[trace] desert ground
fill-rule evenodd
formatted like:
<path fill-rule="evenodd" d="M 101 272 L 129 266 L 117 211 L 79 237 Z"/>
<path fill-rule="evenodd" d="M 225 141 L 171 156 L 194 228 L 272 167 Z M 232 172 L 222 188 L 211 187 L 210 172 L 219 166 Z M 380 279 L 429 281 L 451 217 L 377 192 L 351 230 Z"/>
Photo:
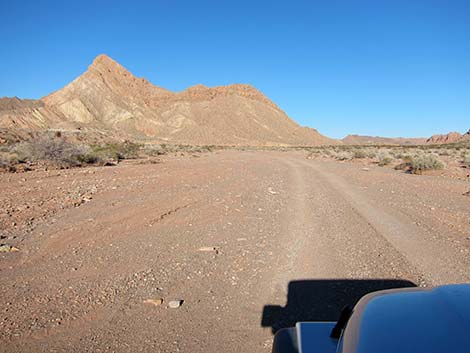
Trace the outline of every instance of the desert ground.
<path fill-rule="evenodd" d="M 127 160 L 115 166 L 41 170 L 22 173 L 0 173 L 0 242 L 13 248 L 0 254 L 0 352 L 270 352 L 274 332 L 300 319 L 328 321 L 336 320 L 343 305 L 372 290 L 401 286 L 429 286 L 470 281 L 470 184 L 468 176 L 432 174 L 416 175 L 386 167 L 309 157 L 306 151 L 217 151 L 210 153 L 161 157 L 161 163 L 143 164 L 136 160 Z"/>

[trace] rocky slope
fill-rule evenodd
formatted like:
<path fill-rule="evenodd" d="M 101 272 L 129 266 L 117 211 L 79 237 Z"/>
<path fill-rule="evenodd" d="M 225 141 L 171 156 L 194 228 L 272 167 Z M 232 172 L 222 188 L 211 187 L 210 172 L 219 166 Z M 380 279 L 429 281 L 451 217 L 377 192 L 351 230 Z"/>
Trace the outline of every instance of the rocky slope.
<path fill-rule="evenodd" d="M 3 99 L 0 103 L 0 128 L 13 129 L 50 129 L 79 130 L 85 133 L 98 133 L 137 140 L 148 140 L 172 143 L 197 144 L 246 145 L 308 145 L 331 144 L 337 142 L 319 134 L 315 129 L 301 127 L 287 116 L 284 112 L 258 90 L 249 85 L 238 84 L 211 88 L 199 85 L 187 89 L 181 92 L 172 92 L 160 87 L 155 86 L 146 80 L 134 76 L 122 66 L 105 55 L 99 55 L 85 73 L 63 88 L 37 101 L 21 101 L 17 99 Z"/>

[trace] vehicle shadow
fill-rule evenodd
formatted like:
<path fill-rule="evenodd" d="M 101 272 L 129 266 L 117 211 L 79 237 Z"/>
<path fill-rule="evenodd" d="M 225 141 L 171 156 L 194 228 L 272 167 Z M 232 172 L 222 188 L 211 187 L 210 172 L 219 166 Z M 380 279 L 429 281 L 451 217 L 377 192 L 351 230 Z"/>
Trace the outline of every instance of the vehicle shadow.
<path fill-rule="evenodd" d="M 416 287 L 416 284 L 407 280 L 385 279 L 323 279 L 319 280 L 299 280 L 291 281 L 288 286 L 287 302 L 284 307 L 276 305 L 268 305 L 264 306 L 261 322 L 261 327 L 271 327 L 273 334 L 282 328 L 293 327 L 298 321 L 337 321 L 342 310 L 347 305 L 355 305 L 360 298 L 368 293 L 380 290 L 407 287 Z"/>

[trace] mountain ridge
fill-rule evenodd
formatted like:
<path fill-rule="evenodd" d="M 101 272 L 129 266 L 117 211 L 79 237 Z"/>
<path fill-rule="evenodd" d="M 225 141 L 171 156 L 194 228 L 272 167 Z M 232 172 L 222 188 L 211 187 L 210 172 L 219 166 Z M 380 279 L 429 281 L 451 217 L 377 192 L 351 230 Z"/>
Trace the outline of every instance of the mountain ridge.
<path fill-rule="evenodd" d="M 286 115 L 279 107 L 255 87 L 247 84 L 234 84 L 226 86 L 207 87 L 203 85 L 196 85 L 179 92 L 173 92 L 162 87 L 154 85 L 144 78 L 137 78 L 123 66 L 106 55 L 102 54 L 96 57 L 86 71 L 61 89 L 47 95 L 28 107 L 20 107 L 21 103 L 14 103 L 19 108 L 8 111 L 0 109 L 0 127 L 7 128 L 42 129 L 54 128 L 77 129 L 84 131 L 98 131 L 128 139 L 163 141 L 173 143 L 196 144 L 246 145 L 307 145 L 334 144 L 339 142 L 319 134 L 317 130 L 300 126 Z"/>

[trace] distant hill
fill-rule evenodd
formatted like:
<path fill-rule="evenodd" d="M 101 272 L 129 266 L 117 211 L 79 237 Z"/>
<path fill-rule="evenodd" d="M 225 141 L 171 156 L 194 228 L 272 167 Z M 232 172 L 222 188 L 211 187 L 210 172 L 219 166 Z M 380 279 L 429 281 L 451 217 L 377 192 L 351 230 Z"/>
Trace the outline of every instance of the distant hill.
<path fill-rule="evenodd" d="M 441 144 L 470 141 L 470 130 L 464 134 L 457 132 L 451 132 L 447 134 L 442 134 L 434 135 L 428 138 L 403 138 L 399 137 L 395 138 L 380 137 L 376 136 L 348 135 L 340 141 L 347 145 L 410 145 L 433 144 Z"/>
<path fill-rule="evenodd" d="M 380 137 L 376 136 L 375 137 L 371 136 L 353 135 L 349 135 L 341 140 L 344 144 L 351 145 L 417 145 L 426 143 L 426 138 L 403 138 L 399 137 L 395 138 Z"/>
<path fill-rule="evenodd" d="M 117 136 L 122 138 L 186 144 L 257 145 L 314 145 L 339 143 L 320 134 L 314 129 L 300 126 L 286 115 L 280 108 L 254 87 L 243 84 L 238 84 L 210 88 L 202 85 L 193 86 L 181 92 L 173 92 L 154 85 L 142 78 L 135 77 L 121 65 L 105 55 L 100 55 L 95 59 L 86 72 L 63 88 L 39 100 L 20 100 L 16 98 L 1 98 L 0 103 L 0 129 L 35 130 L 50 129 L 79 130 L 85 134 L 90 133 Z"/>

